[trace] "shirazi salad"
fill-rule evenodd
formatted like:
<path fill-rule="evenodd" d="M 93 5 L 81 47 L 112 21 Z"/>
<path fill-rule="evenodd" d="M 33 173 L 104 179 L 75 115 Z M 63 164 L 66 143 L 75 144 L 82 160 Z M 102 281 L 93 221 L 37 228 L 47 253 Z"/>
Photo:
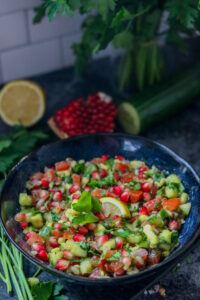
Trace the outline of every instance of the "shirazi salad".
<path fill-rule="evenodd" d="M 113 158 L 105 155 L 87 162 L 83 160 L 76 161 L 70 158 L 57 163 L 51 168 L 45 168 L 44 173 L 38 172 L 32 175 L 27 183 L 28 193 L 21 193 L 18 198 L 22 209 L 16 214 L 15 219 L 26 235 L 27 243 L 31 248 L 31 253 L 54 266 L 59 270 L 71 274 L 93 278 L 115 277 L 135 273 L 158 263 L 169 255 L 172 250 L 178 245 L 179 230 L 190 210 L 191 204 L 188 200 L 188 194 L 184 191 L 184 187 L 179 178 L 174 174 L 166 175 L 154 166 L 149 167 L 142 161 L 134 160 L 130 161 L 119 155 Z"/>

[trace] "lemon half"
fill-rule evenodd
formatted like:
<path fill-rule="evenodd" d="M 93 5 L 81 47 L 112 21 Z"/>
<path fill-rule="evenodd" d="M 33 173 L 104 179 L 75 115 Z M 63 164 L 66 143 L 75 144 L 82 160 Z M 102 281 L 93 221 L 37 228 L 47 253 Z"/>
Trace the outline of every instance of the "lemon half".
<path fill-rule="evenodd" d="M 12 126 L 14 125 L 21 124 L 27 127 L 33 125 L 43 116 L 45 109 L 45 98 L 44 93 L 41 87 L 37 84 L 33 82 L 26 80 L 20 80 L 16 81 L 13 81 L 5 85 L 0 92 L 0 115 L 3 121 L 7 124 Z"/>
<path fill-rule="evenodd" d="M 128 208 L 124 203 L 117 199 L 110 197 L 102 197 L 100 200 L 102 204 L 103 211 L 105 216 L 108 217 L 120 216 L 122 217 L 129 218 L 131 217 L 130 212 Z"/>

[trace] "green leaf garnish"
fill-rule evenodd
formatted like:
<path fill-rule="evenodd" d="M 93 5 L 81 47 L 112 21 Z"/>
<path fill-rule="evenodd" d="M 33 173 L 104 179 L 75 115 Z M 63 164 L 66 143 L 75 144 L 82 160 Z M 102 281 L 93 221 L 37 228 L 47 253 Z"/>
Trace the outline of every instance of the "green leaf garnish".
<path fill-rule="evenodd" d="M 105 186 L 116 185 L 117 183 L 115 181 L 112 173 L 110 173 L 110 174 L 101 180 L 93 180 L 87 184 L 89 185 L 89 186 L 93 188 L 97 187 L 101 188 Z"/>
<path fill-rule="evenodd" d="M 118 261 L 122 256 L 121 252 L 117 251 L 119 252 L 114 253 L 109 259 L 106 260 L 110 261 Z"/>
<path fill-rule="evenodd" d="M 91 211 L 93 206 L 92 201 L 92 197 L 90 192 L 84 191 L 83 191 L 80 198 L 79 198 L 77 203 L 72 204 L 73 209 L 80 212 L 89 212 Z"/>
<path fill-rule="evenodd" d="M 126 237 L 132 232 L 128 229 L 123 230 L 125 231 L 115 231 L 111 232 L 113 233 L 113 235 L 121 237 Z"/>
<path fill-rule="evenodd" d="M 40 282 L 39 284 L 35 285 L 33 285 L 31 291 L 32 289 L 32 293 L 34 300 L 38 300 L 38 299 L 42 300 L 46 300 L 49 299 L 52 293 L 53 289 L 53 282 Z"/>
<path fill-rule="evenodd" d="M 51 212 L 52 221 L 54 222 L 58 222 L 61 218 L 61 216 L 53 212 Z"/>
<path fill-rule="evenodd" d="M 130 182 L 129 188 L 132 189 L 136 190 L 140 190 L 141 189 L 141 185 L 138 183 L 136 183 Z"/>
<path fill-rule="evenodd" d="M 97 199 L 99 198 L 96 198 L 92 197 L 92 200 L 93 210 L 96 214 L 96 212 L 101 212 L 101 205 L 99 200 Z"/>
<path fill-rule="evenodd" d="M 77 163 L 73 169 L 74 174 L 75 173 L 79 173 L 77 174 L 82 173 L 85 171 L 85 163 Z"/>
<path fill-rule="evenodd" d="M 72 222 L 75 224 L 84 224 L 98 222 L 99 220 L 98 216 L 97 218 L 93 213 L 89 213 L 85 214 L 80 214 L 77 216 L 73 218 Z"/>

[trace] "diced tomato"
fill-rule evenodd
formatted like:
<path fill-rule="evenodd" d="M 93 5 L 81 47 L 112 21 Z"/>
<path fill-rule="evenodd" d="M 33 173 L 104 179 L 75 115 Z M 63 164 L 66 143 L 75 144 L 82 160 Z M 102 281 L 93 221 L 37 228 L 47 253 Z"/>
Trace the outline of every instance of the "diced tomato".
<path fill-rule="evenodd" d="M 115 168 L 123 173 L 126 173 L 124 172 L 129 171 L 130 167 L 129 169 L 129 165 L 122 163 L 116 163 L 115 166 Z"/>
<path fill-rule="evenodd" d="M 180 198 L 174 198 L 166 200 L 162 203 L 162 205 L 166 210 L 173 211 L 177 209 L 180 204 L 181 203 Z"/>
<path fill-rule="evenodd" d="M 98 165 L 99 164 L 104 163 L 104 159 L 100 158 L 95 158 L 90 162 L 94 162 L 93 163 Z"/>
<path fill-rule="evenodd" d="M 152 200 L 151 200 L 145 203 L 144 205 L 147 209 L 149 213 L 150 212 L 154 210 L 157 210 L 161 203 L 161 199 L 157 198 Z"/>
<path fill-rule="evenodd" d="M 70 168 L 70 164 L 65 161 L 63 161 L 55 163 L 56 172 L 57 171 L 62 171 L 66 170 Z"/>
<path fill-rule="evenodd" d="M 107 155 L 102 155 L 101 158 L 102 159 L 105 161 L 109 159 L 110 157 Z"/>
<path fill-rule="evenodd" d="M 161 252 L 158 250 L 154 250 L 155 249 L 151 250 L 151 251 L 148 257 L 148 263 L 151 265 L 158 264 L 160 260 L 161 256 Z"/>
<path fill-rule="evenodd" d="M 132 172 L 130 172 L 130 173 L 122 175 L 121 180 L 123 183 L 131 183 L 129 182 L 133 181 L 134 177 L 134 173 Z"/>
<path fill-rule="evenodd" d="M 34 232 L 29 232 L 29 240 L 28 238 L 27 243 L 30 247 L 33 243 L 38 243 L 42 245 L 44 244 L 44 239 L 36 233 Z"/>
<path fill-rule="evenodd" d="M 44 176 L 44 174 L 40 172 L 37 172 L 33 174 L 30 178 L 30 180 L 41 180 Z"/>
<path fill-rule="evenodd" d="M 59 230 L 53 229 L 55 230 L 52 230 L 51 234 L 53 235 L 51 236 L 57 237 L 58 237 L 58 238 L 62 236 L 61 232 Z"/>
<path fill-rule="evenodd" d="M 72 239 L 73 238 L 73 234 L 71 232 L 67 231 L 66 230 L 63 234 L 63 238 L 66 239 Z"/>
<path fill-rule="evenodd" d="M 49 169 L 48 168 L 44 175 L 45 178 L 50 182 L 55 180 L 56 178 L 55 170 L 52 168 Z"/>
<path fill-rule="evenodd" d="M 119 173 L 117 172 L 113 172 L 113 176 L 115 181 L 118 182 L 119 181 L 121 177 Z"/>
<path fill-rule="evenodd" d="M 141 199 L 143 192 L 140 190 L 130 190 L 129 193 L 130 198 L 131 202 L 132 203 L 136 203 Z"/>
<path fill-rule="evenodd" d="M 73 184 L 79 186 L 80 188 L 81 182 L 81 176 L 77 174 L 73 174 L 72 176 L 72 180 Z"/>
<path fill-rule="evenodd" d="M 119 277 L 125 274 L 125 270 L 122 268 L 120 269 L 116 272 L 114 274 L 115 277 Z"/>
<path fill-rule="evenodd" d="M 100 199 L 101 198 L 103 193 L 103 189 L 97 188 L 95 189 L 91 192 L 91 193 L 94 198 L 96 198 Z"/>
<path fill-rule="evenodd" d="M 120 155 L 116 155 L 115 158 L 116 159 L 121 160 L 121 161 L 126 159 L 124 157 Z"/>
<path fill-rule="evenodd" d="M 123 268 L 123 263 L 121 261 L 117 261 L 115 262 L 111 262 L 109 265 L 109 267 L 110 271 L 114 273 L 119 271 L 119 270 Z"/>

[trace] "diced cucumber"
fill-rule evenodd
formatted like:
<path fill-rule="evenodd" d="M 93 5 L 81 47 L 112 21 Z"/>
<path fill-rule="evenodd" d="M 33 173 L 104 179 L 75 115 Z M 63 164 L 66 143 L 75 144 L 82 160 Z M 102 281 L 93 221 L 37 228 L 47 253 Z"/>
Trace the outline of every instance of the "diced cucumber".
<path fill-rule="evenodd" d="M 135 169 L 140 168 L 140 167 L 145 165 L 146 164 L 142 161 L 134 160 L 130 162 L 131 167 Z"/>
<path fill-rule="evenodd" d="M 49 253 L 49 259 L 51 264 L 55 266 L 57 261 L 63 257 L 63 253 L 60 251 L 58 252 L 53 252 Z"/>
<path fill-rule="evenodd" d="M 170 175 L 166 178 L 168 182 L 172 183 L 176 183 L 180 184 L 181 182 L 177 175 L 173 174 Z"/>
<path fill-rule="evenodd" d="M 167 218 L 168 216 L 169 218 L 169 213 L 163 208 L 162 208 L 159 213 L 159 214 L 163 220 Z"/>
<path fill-rule="evenodd" d="M 129 243 L 137 244 L 141 242 L 142 240 L 142 236 L 139 234 L 131 234 L 126 237 L 128 238 L 126 238 Z"/>
<path fill-rule="evenodd" d="M 64 247 L 64 249 L 69 250 L 71 250 L 73 245 L 74 245 L 75 242 L 71 239 L 67 240 L 64 244 L 64 246 L 62 243 L 62 247 Z"/>
<path fill-rule="evenodd" d="M 50 212 L 44 214 L 44 219 L 47 221 L 51 222 L 52 220 L 52 216 Z"/>
<path fill-rule="evenodd" d="M 23 206 L 31 206 L 32 204 L 32 200 L 30 196 L 25 193 L 20 193 L 19 200 L 20 205 Z"/>
<path fill-rule="evenodd" d="M 92 265 L 90 260 L 88 258 L 86 261 L 85 259 L 82 263 L 81 261 L 80 268 L 81 274 L 90 274 L 92 270 Z"/>
<path fill-rule="evenodd" d="M 189 196 L 187 193 L 183 192 L 181 195 L 180 200 L 181 198 L 181 204 L 185 204 L 188 200 Z"/>
<path fill-rule="evenodd" d="M 148 220 L 148 216 L 143 214 L 141 214 L 138 218 L 139 222 L 142 223 L 143 223 L 143 222 Z"/>
<path fill-rule="evenodd" d="M 166 179 L 164 178 L 163 177 L 160 181 L 156 181 L 155 184 L 157 187 L 161 187 L 166 183 Z"/>
<path fill-rule="evenodd" d="M 143 227 L 143 231 L 146 236 L 148 241 L 150 242 L 150 246 L 151 248 L 155 248 L 158 245 L 159 241 L 158 237 L 156 235 L 153 230 L 152 226 L 148 224 L 147 224 Z"/>
<path fill-rule="evenodd" d="M 159 238 L 163 243 L 163 241 L 170 244 L 171 242 L 172 232 L 167 229 L 166 229 L 162 230 L 162 231 L 159 236 Z"/>
<path fill-rule="evenodd" d="M 168 257 L 170 253 L 171 252 L 166 250 L 162 252 L 162 253 L 164 257 Z"/>
<path fill-rule="evenodd" d="M 148 222 L 151 224 L 155 225 L 159 227 L 163 227 L 164 224 L 162 218 L 157 214 L 153 214 L 149 217 L 148 218 Z"/>
<path fill-rule="evenodd" d="M 178 192 L 177 188 L 173 187 L 174 188 L 167 186 L 165 189 L 165 193 L 167 198 L 174 198 L 178 197 Z"/>
<path fill-rule="evenodd" d="M 79 275 L 80 273 L 80 265 L 76 264 L 76 265 L 71 266 L 69 270 L 72 271 L 70 272 L 76 275 Z"/>
<path fill-rule="evenodd" d="M 110 239 L 109 241 L 103 244 L 100 248 L 101 251 L 104 251 L 106 249 L 115 249 L 116 247 L 116 240 L 114 239 Z"/>
<path fill-rule="evenodd" d="M 33 227 L 38 228 L 42 228 L 43 226 L 43 218 L 41 214 L 35 214 L 37 215 L 33 215 L 30 219 L 31 224 L 32 222 Z"/>
<path fill-rule="evenodd" d="M 94 231 L 95 235 L 95 236 L 99 236 L 103 235 L 105 231 L 105 227 L 101 224 L 97 224 L 97 225 Z"/>
<path fill-rule="evenodd" d="M 57 173 L 57 176 L 62 177 L 66 177 L 70 176 L 70 172 L 71 174 L 70 170 L 65 170 L 63 171 L 59 171 L 55 172 Z"/>
<path fill-rule="evenodd" d="M 149 248 L 149 244 L 148 240 L 146 240 L 139 243 L 139 245 L 140 248 L 147 248 L 148 249 Z"/>
<path fill-rule="evenodd" d="M 159 248 L 166 251 L 169 251 L 171 247 L 170 246 L 169 244 L 163 242 L 159 244 Z"/>
<path fill-rule="evenodd" d="M 190 212 L 191 207 L 191 203 L 190 202 L 183 204 L 179 205 L 179 209 L 181 213 L 182 212 L 185 216 L 188 216 Z"/>
<path fill-rule="evenodd" d="M 71 252 L 74 256 L 85 257 L 87 257 L 87 250 L 85 250 L 81 248 L 79 243 L 74 243 L 72 247 Z"/>

